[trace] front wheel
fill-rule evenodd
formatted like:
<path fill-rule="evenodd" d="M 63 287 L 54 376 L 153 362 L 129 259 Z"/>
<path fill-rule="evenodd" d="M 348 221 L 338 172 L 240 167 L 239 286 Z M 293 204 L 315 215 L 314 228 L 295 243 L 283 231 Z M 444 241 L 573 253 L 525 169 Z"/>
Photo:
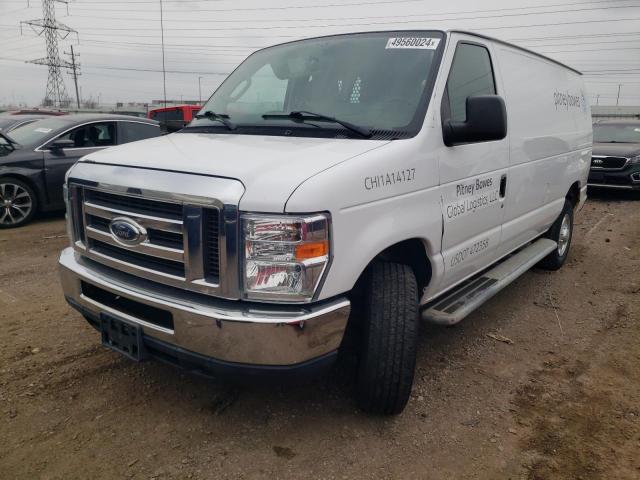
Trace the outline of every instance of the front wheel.
<path fill-rule="evenodd" d="M 37 205 L 37 199 L 35 193 L 31 187 L 25 183 L 17 179 L 11 178 L 0 178 L 0 229 L 5 228 L 14 228 L 22 226 L 30 222 L 35 214 Z"/>
<path fill-rule="evenodd" d="M 416 358 L 418 325 L 418 290 L 415 276 L 411 268 L 405 265 L 389 262 L 376 262 L 370 268 L 364 299 L 363 340 L 361 347 L 357 386 L 358 405 L 366 412 L 382 414 L 396 414 L 401 412 L 405 407 L 410 395 L 413 382 Z"/>
<path fill-rule="evenodd" d="M 546 234 L 545 237 L 553 240 L 557 242 L 557 248 L 541 261 L 537 266 L 547 270 L 557 270 L 561 268 L 565 262 L 568 255 L 572 239 L 573 225 L 573 205 L 566 199 L 563 209 L 560 215 Z"/>

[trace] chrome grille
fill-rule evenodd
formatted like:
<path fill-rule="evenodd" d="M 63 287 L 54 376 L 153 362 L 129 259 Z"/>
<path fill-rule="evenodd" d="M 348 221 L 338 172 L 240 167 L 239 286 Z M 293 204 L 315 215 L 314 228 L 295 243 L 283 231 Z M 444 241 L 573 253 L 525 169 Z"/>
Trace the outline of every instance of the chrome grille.
<path fill-rule="evenodd" d="M 591 159 L 591 169 L 598 170 L 621 170 L 625 168 L 627 164 L 628 158 L 623 157 L 599 156 L 595 155 Z"/>
<path fill-rule="evenodd" d="M 220 243 L 220 215 L 218 209 L 176 201 L 143 197 L 134 192 L 124 194 L 73 185 L 71 189 L 80 193 L 79 212 L 75 217 L 81 233 L 77 246 L 89 258 L 124 272 L 169 285 L 210 294 L 217 294 L 220 281 L 219 275 Z M 115 239 L 110 230 L 111 220 L 123 217 L 133 221 L 146 230 L 146 239 L 137 245 L 127 245 Z"/>
<path fill-rule="evenodd" d="M 120 195 L 94 190 L 86 190 L 86 197 L 87 200 L 98 205 L 104 205 L 112 208 L 125 210 L 132 213 L 149 214 L 160 217 L 182 221 L 183 209 L 182 205 L 178 203 L 171 203 L 162 201 L 158 201 L 137 197 Z"/>
<path fill-rule="evenodd" d="M 203 226 L 204 236 L 203 252 L 204 260 L 204 274 L 207 279 L 216 282 L 219 277 L 219 269 L 220 265 L 219 250 L 217 243 L 219 236 L 219 218 L 218 211 L 214 209 L 206 209 L 203 216 Z"/>

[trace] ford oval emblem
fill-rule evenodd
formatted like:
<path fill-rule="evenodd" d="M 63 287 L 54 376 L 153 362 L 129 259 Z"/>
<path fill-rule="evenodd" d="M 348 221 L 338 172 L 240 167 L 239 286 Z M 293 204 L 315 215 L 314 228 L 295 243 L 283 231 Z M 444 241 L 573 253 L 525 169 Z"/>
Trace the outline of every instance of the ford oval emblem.
<path fill-rule="evenodd" d="M 131 219 L 123 217 L 117 217 L 112 220 L 109 225 L 109 231 L 113 239 L 119 243 L 128 246 L 134 246 L 141 243 L 147 239 L 147 233 L 144 227 L 143 227 Z"/>

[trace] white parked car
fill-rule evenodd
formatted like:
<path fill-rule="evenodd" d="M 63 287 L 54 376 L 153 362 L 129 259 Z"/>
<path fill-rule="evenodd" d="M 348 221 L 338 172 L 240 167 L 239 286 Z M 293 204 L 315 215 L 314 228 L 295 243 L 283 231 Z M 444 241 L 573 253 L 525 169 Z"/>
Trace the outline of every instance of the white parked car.
<path fill-rule="evenodd" d="M 427 30 L 357 33 L 302 40 L 266 48 L 249 56 L 212 95 L 197 118 L 178 133 L 89 154 L 69 171 L 66 186 L 71 247 L 62 252 L 60 260 L 65 297 L 102 335 L 102 343 L 137 360 L 154 357 L 200 372 L 260 375 L 308 375 L 332 364 L 340 348 L 348 323 L 359 339 L 358 404 L 368 412 L 400 413 L 409 398 L 413 379 L 420 319 L 446 324 L 456 323 L 532 266 L 558 270 L 565 262 L 570 248 L 574 212 L 584 203 L 592 149 L 591 115 L 580 73 L 551 59 L 504 42 L 468 32 Z"/>

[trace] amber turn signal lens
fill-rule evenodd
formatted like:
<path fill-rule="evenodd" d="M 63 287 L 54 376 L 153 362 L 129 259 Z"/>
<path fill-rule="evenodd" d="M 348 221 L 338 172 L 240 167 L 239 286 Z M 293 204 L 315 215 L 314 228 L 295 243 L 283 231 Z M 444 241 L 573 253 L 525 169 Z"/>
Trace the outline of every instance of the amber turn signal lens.
<path fill-rule="evenodd" d="M 324 256 L 328 254 L 328 241 L 324 240 L 325 241 L 320 241 L 301 244 L 295 247 L 295 256 L 297 261 L 308 259 L 320 257 Z"/>

